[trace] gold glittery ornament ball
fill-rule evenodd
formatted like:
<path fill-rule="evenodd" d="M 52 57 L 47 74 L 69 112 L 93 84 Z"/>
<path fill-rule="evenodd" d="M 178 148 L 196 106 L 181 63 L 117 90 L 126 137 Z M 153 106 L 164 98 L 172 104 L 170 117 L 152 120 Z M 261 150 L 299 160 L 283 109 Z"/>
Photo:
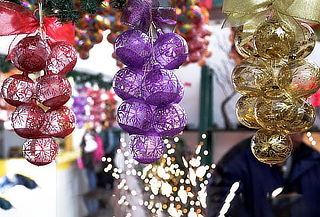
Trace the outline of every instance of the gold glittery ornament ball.
<path fill-rule="evenodd" d="M 298 110 L 297 117 L 284 131 L 288 133 L 289 134 L 301 133 L 304 132 L 312 127 L 316 116 L 314 107 L 307 101 L 303 99 L 298 100 L 300 101 L 301 105 Z"/>
<path fill-rule="evenodd" d="M 255 109 L 255 114 L 257 122 L 264 128 L 270 130 L 284 130 L 290 126 L 295 120 L 299 120 L 303 116 L 303 112 L 300 108 L 304 106 L 298 101 L 293 98 L 289 97 L 285 97 L 281 99 L 269 99 L 260 97 L 257 101 Z"/>
<path fill-rule="evenodd" d="M 291 61 L 280 70 L 278 77 L 278 82 L 280 87 L 287 90 L 290 94 L 292 96 L 296 98 L 301 97 L 306 97 L 311 95 L 315 93 L 319 89 L 320 85 L 320 71 L 318 67 L 314 64 L 308 62 L 304 60 L 300 60 Z"/>
<path fill-rule="evenodd" d="M 245 126 L 249 128 L 257 129 L 261 128 L 261 127 L 257 122 L 255 117 L 254 110 L 257 99 L 257 97 L 251 97 L 243 96 L 237 101 L 236 108 L 236 115 L 240 123 Z"/>
<path fill-rule="evenodd" d="M 259 26 L 256 30 L 254 34 L 254 41 L 257 52 L 261 57 L 269 59 L 278 59 L 287 57 L 292 49 L 295 42 L 295 33 L 291 27 L 287 22 L 282 22 L 276 17 L 266 21 Z"/>
<path fill-rule="evenodd" d="M 239 26 L 241 27 L 236 28 L 235 32 L 235 36 L 234 40 L 235 42 L 235 46 L 237 51 L 241 56 L 245 58 L 256 55 L 256 49 L 254 45 L 252 32 L 246 32 L 243 30 L 244 26 Z"/>
<path fill-rule="evenodd" d="M 292 145 L 292 141 L 288 135 L 283 133 L 263 130 L 258 130 L 251 140 L 251 148 L 252 152 L 256 159 L 263 163 L 270 164 L 270 165 L 275 164 L 283 163 L 290 155 L 293 149 Z"/>
<path fill-rule="evenodd" d="M 315 47 L 317 38 L 315 33 L 311 27 L 307 24 L 303 23 L 301 23 L 300 27 L 302 31 L 302 37 L 300 40 L 296 40 L 290 53 L 289 58 L 290 59 L 294 60 L 295 59 L 301 59 L 305 58 L 311 54 Z"/>
<path fill-rule="evenodd" d="M 234 87 L 236 91 L 243 95 L 250 96 L 257 96 L 263 94 L 261 90 L 264 86 L 268 86 L 273 79 L 273 75 L 271 71 L 263 60 L 256 58 L 251 58 L 245 60 L 240 64 L 235 67 L 232 74 L 232 79 Z"/>

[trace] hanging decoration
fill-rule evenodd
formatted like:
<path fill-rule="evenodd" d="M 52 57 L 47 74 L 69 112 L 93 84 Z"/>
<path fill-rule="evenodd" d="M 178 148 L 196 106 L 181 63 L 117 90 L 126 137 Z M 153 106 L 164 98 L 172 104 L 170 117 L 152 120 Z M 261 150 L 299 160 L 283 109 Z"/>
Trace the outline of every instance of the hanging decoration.
<path fill-rule="evenodd" d="M 124 101 L 119 107 L 117 113 L 117 120 L 121 128 L 130 133 L 130 149 L 134 159 L 145 164 L 153 163 L 161 158 L 164 148 L 162 136 L 173 136 L 183 130 L 186 124 L 186 115 L 184 110 L 178 104 L 182 98 L 183 92 L 183 87 L 177 77 L 171 70 L 179 68 L 186 60 L 188 55 L 188 49 L 186 41 L 180 36 L 172 32 L 176 24 L 176 14 L 174 8 L 168 7 L 164 7 L 158 2 L 138 0 L 129 0 L 123 10 L 121 21 L 132 28 L 119 35 L 115 42 L 115 53 L 118 59 L 127 66 L 116 74 L 114 80 L 114 90 Z"/>
<path fill-rule="evenodd" d="M 229 15 L 227 22 L 236 27 L 235 45 L 239 53 L 245 58 L 233 71 L 232 78 L 236 91 L 243 95 L 237 103 L 236 113 L 239 121 L 247 127 L 260 130 L 252 137 L 251 148 L 254 155 L 259 161 L 269 164 L 283 163 L 289 156 L 292 150 L 292 142 L 289 135 L 303 132 L 312 127 L 315 117 L 315 111 L 313 107 L 305 98 L 313 94 L 320 88 L 320 69 L 315 65 L 303 59 L 314 50 L 316 38 L 313 30 L 306 24 L 300 22 L 320 22 L 319 4 L 312 0 L 300 1 L 271 0 L 257 1 L 246 0 L 240 3 L 227 0 L 224 3 L 224 12 Z"/>
<path fill-rule="evenodd" d="M 11 61 L 15 67 L 24 72 L 9 77 L 3 83 L 1 91 L 6 102 L 13 106 L 17 106 L 12 115 L 12 124 L 13 128 L 18 135 L 24 138 L 28 139 L 23 146 L 23 155 L 29 162 L 39 166 L 48 164 L 53 160 L 57 154 L 58 146 L 51 137 L 64 137 L 70 134 L 73 130 L 75 126 L 75 116 L 72 111 L 63 105 L 68 101 L 71 95 L 71 86 L 69 81 L 62 75 L 73 69 L 76 63 L 76 52 L 70 43 L 73 43 L 74 33 L 74 28 L 72 24 L 61 24 L 55 17 L 43 17 L 42 2 L 39 3 L 39 14 L 40 20 L 38 20 L 32 11 L 22 6 L 8 2 L 0 2 L 0 22 L 2 27 L 0 31 L 0 35 L 28 34 L 18 41 L 13 41 L 9 50 L 7 59 Z M 37 74 L 38 78 L 35 82 L 28 76 L 31 74 Z"/>
<path fill-rule="evenodd" d="M 114 45 L 115 40 L 122 32 L 126 30 L 126 25 L 121 24 L 120 20 L 121 12 L 116 10 L 112 9 L 108 0 L 105 0 L 97 9 L 97 13 L 95 14 L 84 13 L 80 18 L 79 22 L 77 22 L 76 27 L 75 47 L 78 52 L 81 59 L 89 59 L 89 53 L 91 49 L 94 45 L 102 42 L 104 36 L 103 35 L 104 31 L 110 30 L 107 36 L 107 41 Z M 123 65 L 119 62 L 116 63 L 120 66 Z"/>
<path fill-rule="evenodd" d="M 209 23 L 209 12 L 207 8 L 202 5 L 200 1 L 188 0 L 179 0 L 176 2 L 177 24 L 177 33 L 185 38 L 187 42 L 189 49 L 189 53 L 187 61 L 183 64 L 193 63 L 197 63 L 201 66 L 204 66 L 206 62 L 206 58 L 211 57 L 211 52 L 208 48 L 209 42 L 209 37 L 212 33 L 208 25 Z"/>

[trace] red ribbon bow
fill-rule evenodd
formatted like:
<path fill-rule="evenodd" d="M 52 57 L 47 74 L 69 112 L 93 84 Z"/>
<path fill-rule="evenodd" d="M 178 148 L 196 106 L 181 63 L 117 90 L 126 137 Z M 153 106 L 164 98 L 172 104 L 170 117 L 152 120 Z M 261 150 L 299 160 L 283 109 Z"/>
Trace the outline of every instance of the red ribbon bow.
<path fill-rule="evenodd" d="M 20 5 L 14 3 L 8 2 L 0 2 L 0 36 L 4 36 L 22 34 L 29 34 L 35 32 L 40 26 L 39 21 L 32 11 Z M 47 36 L 49 36 L 51 42 L 53 43 L 57 41 L 65 41 L 71 44 L 75 43 L 74 42 L 75 32 L 75 26 L 71 23 L 63 24 L 55 17 L 44 17 L 43 22 L 43 28 L 45 31 Z"/>

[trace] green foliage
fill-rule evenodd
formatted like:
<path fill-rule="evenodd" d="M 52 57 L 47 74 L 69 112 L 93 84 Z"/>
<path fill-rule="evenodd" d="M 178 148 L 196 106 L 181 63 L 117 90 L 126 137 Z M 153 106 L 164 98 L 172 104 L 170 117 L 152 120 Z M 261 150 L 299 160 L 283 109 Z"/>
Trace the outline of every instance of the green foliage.
<path fill-rule="evenodd" d="M 99 87 L 107 90 L 111 88 L 112 84 L 111 82 L 107 81 L 106 82 L 102 73 L 94 74 L 85 73 L 85 72 L 72 71 L 67 74 L 67 77 L 72 77 L 74 80 L 76 84 L 82 84 L 89 83 L 92 85 L 97 84 Z"/>
<path fill-rule="evenodd" d="M 58 17 L 61 22 L 66 23 L 72 21 L 70 22 L 76 23 L 79 19 L 82 14 L 87 13 L 91 14 L 95 14 L 97 9 L 101 4 L 104 0 L 43 0 L 44 4 L 45 15 L 53 16 Z M 18 4 L 22 3 L 18 0 L 7 0 Z M 29 0 L 30 3 L 35 2 L 33 1 Z"/>
<path fill-rule="evenodd" d="M 55 16 L 59 18 L 61 22 L 65 23 L 70 21 L 74 23 L 77 22 L 80 16 L 77 9 L 76 10 L 75 5 L 73 1 L 67 0 L 48 0 L 46 4 L 45 5 L 45 11 L 47 15 L 51 15 Z"/>
<path fill-rule="evenodd" d="M 11 63 L 12 62 L 6 61 L 6 56 L 2 55 L 0 57 L 0 70 L 2 73 L 6 73 L 10 71 L 13 67 Z"/>
<path fill-rule="evenodd" d="M 110 6 L 113 8 L 118 9 L 122 9 L 124 8 L 126 4 L 126 0 L 111 0 L 110 2 Z"/>

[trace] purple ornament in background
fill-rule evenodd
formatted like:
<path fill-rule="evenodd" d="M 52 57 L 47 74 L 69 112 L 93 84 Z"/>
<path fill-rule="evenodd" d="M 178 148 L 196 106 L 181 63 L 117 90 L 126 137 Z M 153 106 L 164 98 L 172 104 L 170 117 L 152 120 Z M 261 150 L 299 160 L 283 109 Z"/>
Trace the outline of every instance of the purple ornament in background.
<path fill-rule="evenodd" d="M 144 134 L 151 128 L 152 110 L 150 106 L 142 100 L 133 98 L 123 102 L 119 107 L 117 111 L 117 116 L 116 118 L 119 125 L 122 129 L 126 131 L 130 134 Z"/>
<path fill-rule="evenodd" d="M 157 133 L 162 136 L 175 136 L 175 135 L 180 133 L 185 128 L 187 119 L 186 114 L 183 108 L 182 108 L 177 104 L 173 104 L 165 107 L 157 108 L 154 112 L 154 122 L 153 126 Z"/>
<path fill-rule="evenodd" d="M 175 33 L 167 33 L 159 36 L 154 45 L 154 53 L 155 59 L 163 68 L 171 70 L 172 69 L 176 69 L 180 67 L 186 60 L 188 56 L 188 48 L 187 43 L 184 38 L 179 35 Z"/>
<path fill-rule="evenodd" d="M 146 101 L 148 103 L 155 106 L 165 106 L 175 101 L 179 96 L 179 81 L 175 74 L 172 72 L 168 70 L 162 69 L 154 69 L 147 74 L 142 85 L 142 95 Z"/>
<path fill-rule="evenodd" d="M 81 96 L 74 96 L 73 98 L 73 102 L 72 109 L 74 112 L 76 116 L 77 123 L 77 127 L 82 128 L 87 121 L 88 121 L 88 116 L 86 112 L 86 107 L 88 104 L 88 102 L 87 97 Z"/>
<path fill-rule="evenodd" d="M 124 64 L 131 67 L 132 68 L 141 68 L 148 60 L 151 56 L 152 52 L 152 46 L 150 38 L 148 35 L 139 30 L 132 29 L 124 32 L 118 36 L 115 42 L 115 52 L 120 61 Z"/>
<path fill-rule="evenodd" d="M 126 100 L 132 98 L 138 98 L 140 95 L 141 91 L 141 87 L 144 75 L 143 71 L 138 70 L 134 71 L 128 68 L 123 68 L 118 71 L 114 77 L 113 84 L 113 88 L 115 92 L 118 96 L 124 100 Z"/>
<path fill-rule="evenodd" d="M 165 148 L 164 143 L 161 137 L 156 135 L 131 135 L 130 138 L 130 144 L 129 142 L 130 149 L 134 159 L 138 161 L 139 163 L 148 164 L 154 163 L 162 157 Z"/>

